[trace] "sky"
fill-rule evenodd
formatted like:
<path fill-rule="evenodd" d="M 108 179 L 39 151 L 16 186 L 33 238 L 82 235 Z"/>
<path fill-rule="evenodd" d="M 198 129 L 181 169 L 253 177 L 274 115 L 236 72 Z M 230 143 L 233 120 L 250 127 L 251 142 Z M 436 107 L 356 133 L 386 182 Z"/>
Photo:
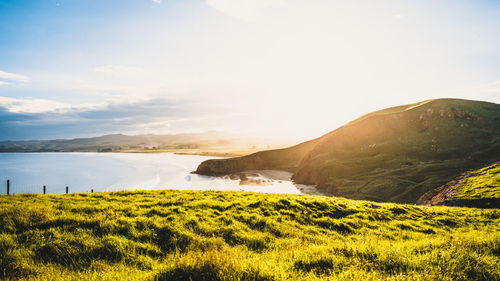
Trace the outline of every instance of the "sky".
<path fill-rule="evenodd" d="M 318 137 L 362 115 L 375 110 L 434 98 L 453 97 L 500 103 L 500 1 L 488 0 L 378 0 L 131 0 L 0 0 L 0 140 L 45 139 L 85 137 L 116 133 L 133 134 L 167 134 L 212 131 L 223 131 L 275 138 L 305 140 Z"/>

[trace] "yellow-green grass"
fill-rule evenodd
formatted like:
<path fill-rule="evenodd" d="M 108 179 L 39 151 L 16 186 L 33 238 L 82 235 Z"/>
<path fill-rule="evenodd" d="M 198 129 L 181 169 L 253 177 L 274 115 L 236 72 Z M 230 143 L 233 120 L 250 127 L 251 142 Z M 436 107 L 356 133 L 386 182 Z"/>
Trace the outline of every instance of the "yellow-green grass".
<path fill-rule="evenodd" d="M 490 198 L 500 199 L 500 163 L 496 163 L 492 165 L 476 171 L 470 175 L 466 177 L 463 181 L 454 186 L 454 191 L 452 194 L 452 198 L 457 199 L 492 199 Z"/>
<path fill-rule="evenodd" d="M 280 195 L 238 192 L 152 191 L 57 195 L 21 195 L 0 197 L 0 275 L 5 279 L 38 280 L 387 280 L 500 280 L 500 209 L 485 210 L 451 207 L 427 207 L 358 201 L 320 196 Z"/>

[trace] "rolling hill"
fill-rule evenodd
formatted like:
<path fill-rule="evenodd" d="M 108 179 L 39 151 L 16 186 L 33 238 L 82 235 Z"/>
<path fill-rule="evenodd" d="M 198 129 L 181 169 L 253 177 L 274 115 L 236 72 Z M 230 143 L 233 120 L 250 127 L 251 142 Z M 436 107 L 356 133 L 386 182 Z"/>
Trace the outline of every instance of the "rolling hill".
<path fill-rule="evenodd" d="M 319 189 L 332 195 L 356 199 L 360 199 L 406 203 L 415 203 L 419 197 L 428 191 L 444 184 L 464 172 L 482 167 L 500 160 L 500 105 L 486 102 L 456 99 L 436 99 L 413 104 L 394 107 L 367 114 L 319 138 L 288 148 L 258 152 L 247 156 L 228 159 L 209 160 L 200 164 L 196 172 L 200 174 L 213 175 L 229 174 L 247 170 L 270 169 L 286 170 L 293 173 L 293 179 L 296 183 L 317 185 Z"/>

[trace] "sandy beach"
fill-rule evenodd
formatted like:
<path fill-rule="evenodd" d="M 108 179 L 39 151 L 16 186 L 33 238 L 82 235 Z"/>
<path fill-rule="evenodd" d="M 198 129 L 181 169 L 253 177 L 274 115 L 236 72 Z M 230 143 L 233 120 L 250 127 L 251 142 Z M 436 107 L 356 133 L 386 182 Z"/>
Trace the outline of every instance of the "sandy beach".
<path fill-rule="evenodd" d="M 246 182 L 251 181 L 255 183 L 261 183 L 264 185 L 269 181 L 292 181 L 292 173 L 286 171 L 276 170 L 247 170 L 237 174 L 240 175 L 245 175 L 247 179 L 245 179 Z M 328 196 L 328 194 L 322 192 L 312 185 L 294 184 L 298 190 L 305 194 L 312 195 L 317 195 Z"/>

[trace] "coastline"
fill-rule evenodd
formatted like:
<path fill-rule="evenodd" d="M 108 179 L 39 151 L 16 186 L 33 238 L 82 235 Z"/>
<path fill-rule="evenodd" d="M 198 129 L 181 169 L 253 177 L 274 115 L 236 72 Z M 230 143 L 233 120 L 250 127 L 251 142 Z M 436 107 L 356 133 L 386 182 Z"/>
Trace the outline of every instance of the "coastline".
<path fill-rule="evenodd" d="M 239 157 L 251 154 L 261 150 L 240 150 L 234 149 L 236 150 L 225 149 L 218 150 L 188 149 L 165 149 L 163 150 L 133 150 L 115 151 L 115 152 L 126 153 L 173 153 L 179 155 L 190 155 L 205 156 L 224 157 L 228 158 L 235 157 Z"/>
<path fill-rule="evenodd" d="M 239 173 L 231 174 L 225 177 L 233 178 L 238 177 L 240 181 L 246 184 L 263 185 L 268 185 L 268 181 L 275 181 L 279 183 L 285 181 L 292 182 L 295 187 L 302 193 L 308 195 L 330 196 L 330 195 L 317 189 L 314 185 L 297 184 L 293 182 L 292 177 L 292 173 L 286 171 L 276 170 L 247 170 Z"/>
<path fill-rule="evenodd" d="M 128 150 L 118 151 L 104 152 L 92 151 L 88 151 L 0 151 L 0 154 L 10 154 L 14 153 L 18 154 L 29 153 L 100 153 L 104 154 L 123 153 L 135 153 L 152 154 L 171 153 L 179 155 L 190 155 L 203 156 L 224 157 L 228 158 L 235 157 L 239 157 L 254 153 L 259 150 L 251 151 L 229 151 L 225 152 L 221 151 L 206 151 L 202 150 L 198 151 L 172 150 Z"/>

